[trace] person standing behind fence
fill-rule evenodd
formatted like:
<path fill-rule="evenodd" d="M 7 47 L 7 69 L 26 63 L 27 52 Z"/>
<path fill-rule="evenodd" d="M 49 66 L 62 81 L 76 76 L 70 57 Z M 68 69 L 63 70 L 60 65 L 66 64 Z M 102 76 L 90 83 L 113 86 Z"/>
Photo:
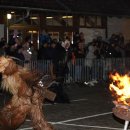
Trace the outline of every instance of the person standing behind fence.
<path fill-rule="evenodd" d="M 77 45 L 74 53 L 75 53 L 76 60 L 75 67 L 75 75 L 74 76 L 76 81 L 79 82 L 81 81 L 82 77 L 82 70 L 83 66 L 82 68 L 83 64 L 82 62 L 83 60 L 84 56 L 85 58 L 85 51 L 84 40 L 80 40 L 82 41 L 79 41 Z"/>
<path fill-rule="evenodd" d="M 30 45 L 30 39 L 26 38 L 28 39 L 25 39 L 25 42 L 22 47 L 23 47 L 23 54 L 25 58 L 25 62 L 29 62 L 31 59 Z"/>
<path fill-rule="evenodd" d="M 6 42 L 5 38 L 2 37 L 0 41 L 0 56 L 5 54 L 5 50 L 4 50 L 6 43 Z"/>
<path fill-rule="evenodd" d="M 42 31 L 39 37 L 39 43 L 41 48 L 45 43 L 46 43 L 50 44 L 52 41 L 51 37 L 50 36 L 47 31 L 48 30 L 42 30 Z"/>
<path fill-rule="evenodd" d="M 87 76 L 87 80 L 91 80 L 92 78 L 92 69 L 93 65 L 94 61 L 93 63 L 94 59 L 96 59 L 95 50 L 96 50 L 96 46 L 94 45 L 96 45 L 95 41 L 92 41 L 88 47 L 85 58 L 85 63 L 86 69 L 87 73 L 86 71 L 88 77 L 89 76 L 88 78 Z"/>

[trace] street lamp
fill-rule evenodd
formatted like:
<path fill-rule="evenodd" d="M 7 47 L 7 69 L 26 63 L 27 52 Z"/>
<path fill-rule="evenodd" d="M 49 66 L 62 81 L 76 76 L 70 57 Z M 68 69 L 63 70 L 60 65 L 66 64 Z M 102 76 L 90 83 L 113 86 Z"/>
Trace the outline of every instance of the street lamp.
<path fill-rule="evenodd" d="M 8 21 L 12 18 L 12 15 L 11 14 L 7 14 L 7 44 L 9 40 L 9 25 Z"/>

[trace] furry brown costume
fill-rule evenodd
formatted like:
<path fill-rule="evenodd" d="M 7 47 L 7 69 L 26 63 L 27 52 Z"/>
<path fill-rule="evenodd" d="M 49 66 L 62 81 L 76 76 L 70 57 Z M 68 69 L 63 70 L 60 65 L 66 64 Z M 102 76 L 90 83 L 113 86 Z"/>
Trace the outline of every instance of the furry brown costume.
<path fill-rule="evenodd" d="M 2 74 L 2 88 L 9 92 L 13 95 L 10 101 L 6 104 L 2 110 L 0 110 L 0 130 L 15 130 L 22 124 L 23 124 L 27 116 L 32 120 L 32 122 L 34 130 L 54 130 L 51 124 L 48 123 L 45 119 L 42 108 L 43 102 L 46 96 L 47 86 L 50 83 L 46 83 L 44 88 L 40 88 L 42 87 L 37 83 L 38 81 L 37 77 L 24 68 L 18 66 L 11 58 L 5 57 L 0 57 L 0 71 Z"/>

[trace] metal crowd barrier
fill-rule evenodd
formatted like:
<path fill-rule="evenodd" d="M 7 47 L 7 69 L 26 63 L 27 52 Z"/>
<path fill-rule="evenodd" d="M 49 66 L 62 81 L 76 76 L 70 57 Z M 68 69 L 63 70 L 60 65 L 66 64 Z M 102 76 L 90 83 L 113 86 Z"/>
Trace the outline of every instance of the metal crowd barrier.
<path fill-rule="evenodd" d="M 67 75 L 66 73 L 65 82 L 81 82 L 95 80 L 107 80 L 109 75 L 109 73 L 113 72 L 117 72 L 121 74 L 129 73 L 130 69 L 130 58 L 116 58 L 98 59 L 86 59 L 82 58 L 84 59 L 76 59 L 75 63 L 73 63 L 70 61 L 66 64 L 68 64 L 69 72 Z M 27 63 L 24 63 L 24 66 L 29 68 L 30 69 L 36 71 L 40 73 L 49 74 L 50 72 L 50 67 L 51 61 L 49 60 L 40 60 L 36 61 L 31 61 Z"/>

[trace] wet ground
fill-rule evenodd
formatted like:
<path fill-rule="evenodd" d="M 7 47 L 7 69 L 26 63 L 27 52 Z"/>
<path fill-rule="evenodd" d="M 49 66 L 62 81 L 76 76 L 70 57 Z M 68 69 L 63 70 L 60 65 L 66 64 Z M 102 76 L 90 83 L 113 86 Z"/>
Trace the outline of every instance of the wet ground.
<path fill-rule="evenodd" d="M 61 103 L 51 104 L 47 102 L 43 107 L 46 119 L 53 124 L 54 128 L 57 130 L 123 130 L 124 126 L 124 121 L 114 116 L 112 112 L 113 105 L 111 95 L 108 88 L 108 84 L 105 83 L 107 82 L 100 82 L 96 84 L 94 85 L 96 86 L 90 86 L 82 84 L 75 84 L 77 83 L 69 84 L 64 86 L 65 91 L 67 92 L 71 101 L 71 103 Z M 33 130 L 33 129 L 31 125 L 31 121 L 27 119 L 26 122 L 17 130 Z M 1 103 L 4 103 L 4 100 L 2 100 Z M 1 95 L 2 98 L 5 95 Z"/>

